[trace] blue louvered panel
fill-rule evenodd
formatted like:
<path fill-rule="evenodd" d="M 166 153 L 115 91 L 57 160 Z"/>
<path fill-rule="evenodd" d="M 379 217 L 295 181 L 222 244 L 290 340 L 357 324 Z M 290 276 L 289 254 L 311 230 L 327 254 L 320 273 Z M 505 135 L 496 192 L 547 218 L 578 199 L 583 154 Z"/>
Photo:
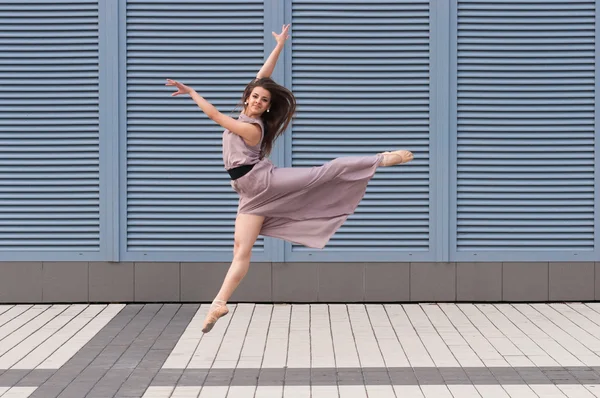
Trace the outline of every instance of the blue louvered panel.
<path fill-rule="evenodd" d="M 0 252 L 23 253 L 23 260 L 32 252 L 67 252 L 71 253 L 96 252 L 100 250 L 99 172 L 98 23 L 98 0 L 10 1 L 1 0 L 0 5 Z"/>
<path fill-rule="evenodd" d="M 340 156 L 370 155 L 389 150 L 405 148 L 414 151 L 416 158 L 410 165 L 379 169 L 370 183 L 365 197 L 356 212 L 331 240 L 325 250 L 341 252 L 372 251 L 374 260 L 378 253 L 388 251 L 428 251 L 430 247 L 429 187 L 430 181 L 429 150 L 430 52 L 429 0 L 371 2 L 363 1 L 321 1 L 293 0 L 292 7 L 292 87 L 298 101 L 298 113 L 292 127 L 292 164 L 296 167 L 316 166 Z M 309 249 L 294 245 L 292 250 L 298 252 Z"/>
<path fill-rule="evenodd" d="M 172 98 L 173 88 L 163 86 L 166 78 L 176 79 L 191 86 L 224 113 L 231 114 L 238 103 L 246 84 L 255 77 L 263 62 L 264 40 L 263 1 L 175 1 L 127 0 L 127 163 L 126 167 L 127 193 L 126 247 L 129 252 L 228 252 L 232 251 L 234 227 L 238 198 L 230 185 L 229 176 L 223 168 L 221 142 L 223 129 L 207 118 L 188 96 Z M 264 246 L 261 238 L 255 247 L 260 251 Z"/>
<path fill-rule="evenodd" d="M 594 246 L 595 15 L 595 0 L 574 0 L 554 1 L 540 0 L 484 1 L 458 0 L 458 12 L 457 195 L 457 227 L 456 248 L 458 252 L 519 251 L 592 251 Z"/>

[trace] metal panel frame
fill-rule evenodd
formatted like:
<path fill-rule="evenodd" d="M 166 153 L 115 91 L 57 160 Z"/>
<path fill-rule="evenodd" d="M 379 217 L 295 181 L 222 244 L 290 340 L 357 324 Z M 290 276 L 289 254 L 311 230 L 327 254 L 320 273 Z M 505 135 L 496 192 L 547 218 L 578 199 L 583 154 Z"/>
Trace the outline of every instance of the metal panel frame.
<path fill-rule="evenodd" d="M 599 257 L 598 233 L 600 225 L 598 211 L 600 201 L 599 196 L 595 194 L 595 224 L 594 228 L 595 240 L 594 250 L 588 252 L 566 251 L 544 251 L 538 250 L 508 251 L 499 250 L 473 251 L 457 251 L 457 244 L 457 164 L 456 157 L 458 152 L 457 141 L 458 120 L 457 115 L 457 96 L 458 92 L 457 75 L 458 70 L 457 66 L 458 58 L 457 48 L 458 42 L 458 0 L 450 0 L 450 35 L 454 38 L 450 42 L 450 95 L 449 100 L 451 105 L 450 112 L 450 141 L 449 145 L 451 155 L 449 164 L 450 176 L 449 180 L 450 188 L 449 205 L 450 203 L 449 222 L 450 243 L 449 262 L 513 262 L 518 261 L 522 262 L 545 261 L 597 261 Z M 597 100 L 599 86 L 598 77 L 598 67 L 600 43 L 598 41 L 600 36 L 598 19 L 600 15 L 599 8 L 600 0 L 595 0 L 596 8 L 596 41 L 595 45 L 596 51 L 595 57 L 596 61 L 596 101 L 595 105 L 596 121 L 599 107 Z M 595 186 L 597 187 L 600 168 L 597 156 L 596 155 L 595 174 Z M 600 147 L 598 141 L 598 126 L 595 125 L 595 153 L 597 154 Z"/>
<path fill-rule="evenodd" d="M 121 259 L 125 261 L 129 261 L 126 249 L 127 213 L 127 202 L 126 198 L 127 188 L 126 170 L 125 169 L 127 162 L 127 122 L 126 118 L 127 112 L 127 89 L 126 85 L 127 61 L 127 33 L 126 10 L 127 6 L 126 1 L 119 1 L 118 25 L 119 43 L 118 49 L 119 71 L 118 86 L 119 84 L 118 96 L 120 105 L 118 114 L 119 124 L 119 153 L 119 164 L 122 165 L 119 169 L 119 207 L 118 211 L 119 217 L 119 231 L 121 231 L 119 238 L 119 251 Z"/>
<path fill-rule="evenodd" d="M 127 26 L 126 17 L 127 1 L 119 1 L 119 8 L 118 22 L 119 42 L 118 50 L 119 56 L 119 101 L 122 105 L 119 109 L 119 164 L 122 165 L 119 169 L 119 229 L 121 233 L 119 237 L 119 251 L 121 259 L 125 261 L 133 261 L 126 249 L 127 213 L 127 173 L 126 169 L 127 159 L 127 91 L 126 83 L 127 67 Z"/>
<path fill-rule="evenodd" d="M 450 134 L 448 130 L 451 104 L 450 97 L 450 79 L 451 71 L 448 67 L 448 62 L 452 40 L 450 34 L 450 3 L 446 0 L 430 0 L 430 24 L 431 28 L 430 45 L 431 62 L 430 121 L 431 130 L 430 135 L 430 165 L 432 175 L 430 181 L 430 201 L 431 205 L 430 220 L 431 245 L 430 249 L 434 254 L 433 261 L 448 261 L 449 255 L 449 205 L 447 199 L 449 195 L 449 171 L 448 164 L 453 162 L 454 158 L 450 156 Z"/>
<path fill-rule="evenodd" d="M 600 0 L 595 0 L 596 10 L 596 15 L 595 48 L 596 52 L 594 61 L 595 67 L 595 71 L 594 75 L 596 80 L 595 82 L 594 111 L 594 159 L 596 160 L 594 170 L 594 186 L 596 193 L 600 184 L 600 130 L 598 121 L 600 114 L 600 103 L 597 102 L 600 98 L 600 81 L 599 77 L 600 65 Z M 600 195 L 596 194 L 594 197 L 594 251 L 593 260 L 600 261 Z"/>
<path fill-rule="evenodd" d="M 119 7 L 119 0 L 105 0 L 99 1 L 100 15 L 100 85 L 101 89 L 100 106 L 100 189 L 101 201 L 100 206 L 101 223 L 100 236 L 102 259 L 106 261 L 119 261 L 119 200 L 120 196 L 119 183 L 119 136 L 120 128 L 118 115 L 121 111 L 121 103 L 119 93 L 119 52 L 114 50 L 119 48 L 119 31 L 118 27 Z"/>
<path fill-rule="evenodd" d="M 429 154 L 430 158 L 429 207 L 429 220 L 430 246 L 428 251 L 384 250 L 376 248 L 366 251 L 323 251 L 310 249 L 292 250 L 292 244 L 285 241 L 285 262 L 292 262 L 366 262 L 416 262 L 443 261 L 444 253 L 442 244 L 445 240 L 446 231 L 443 220 L 444 212 L 443 192 L 447 191 L 447 183 L 442 177 L 445 169 L 444 165 L 447 158 L 444 142 L 446 136 L 445 127 L 447 123 L 448 107 L 448 85 L 445 81 L 447 74 L 446 67 L 447 63 L 444 56 L 432 56 L 435 50 L 444 50 L 444 43 L 433 44 L 434 40 L 439 40 L 447 36 L 448 27 L 447 10 L 448 6 L 445 0 L 430 0 L 430 115 Z M 286 86 L 291 87 L 292 83 L 292 51 L 290 45 L 285 50 Z M 292 167 L 292 141 L 291 134 L 286 134 L 286 167 Z M 291 21 L 292 15 L 292 7 L 291 2 L 285 2 L 285 21 Z"/>
<path fill-rule="evenodd" d="M 449 210 L 447 217 L 449 236 L 449 244 L 448 259 L 456 262 L 457 233 L 456 235 L 457 223 L 457 190 L 456 186 L 457 182 L 457 132 L 458 128 L 457 119 L 457 72 L 458 68 L 457 63 L 457 43 L 458 23 L 457 19 L 458 15 L 458 0 L 450 0 L 450 5 L 449 16 L 450 22 L 449 26 L 450 30 L 448 36 L 451 37 L 450 43 L 449 66 L 449 80 L 450 90 L 449 101 L 450 105 L 449 124 L 449 140 L 448 145 L 452 160 L 448 162 L 449 176 L 448 180 L 449 186 L 449 194 L 448 198 Z"/>
<path fill-rule="evenodd" d="M 292 43 L 294 27 L 292 25 L 291 30 L 291 36 L 281 55 L 284 67 L 284 78 L 283 83 L 287 88 L 292 89 Z M 284 167 L 292 167 L 292 130 L 295 120 L 292 118 L 287 130 L 279 141 L 284 147 Z M 283 11 L 284 21 L 287 23 L 291 23 L 292 19 L 292 1 L 287 1 L 283 0 Z M 289 242 L 283 242 L 283 262 L 295 261 L 293 259 L 292 244 Z"/>
<path fill-rule="evenodd" d="M 264 59 L 266 60 L 274 48 L 276 43 L 271 32 L 280 32 L 282 26 L 286 21 L 284 14 L 284 10 L 288 2 L 277 0 L 264 0 Z M 264 245 L 265 261 L 280 262 L 284 261 L 285 242 L 279 239 L 268 237 L 264 237 Z M 276 167 L 280 167 L 285 165 L 286 153 L 285 139 L 281 136 L 274 144 L 270 158 Z M 272 79 L 281 84 L 285 85 L 285 75 L 284 64 L 285 62 L 285 49 L 280 56 L 277 64 L 272 74 Z M 284 137 L 289 135 L 289 129 L 284 133 Z M 290 41 L 289 40 L 284 49 L 289 48 Z M 259 261 L 254 259 L 253 254 L 253 261 Z"/>
<path fill-rule="evenodd" d="M 114 202 L 115 194 L 112 189 L 114 182 L 113 177 L 112 160 L 115 150 L 111 135 L 115 134 L 116 130 L 113 121 L 113 114 L 118 104 L 114 103 L 114 78 L 116 72 L 114 61 L 108 55 L 115 44 L 117 39 L 115 32 L 109 25 L 116 15 L 115 4 L 119 0 L 98 0 L 98 47 L 99 77 L 98 91 L 99 107 L 99 163 L 99 251 L 0 251 L 0 261 L 105 261 L 114 256 L 114 249 L 115 219 L 109 216 Z"/>
<path fill-rule="evenodd" d="M 359 252 L 343 251 L 292 251 L 291 243 L 265 237 L 264 251 L 254 253 L 253 261 L 292 262 L 377 261 L 440 261 L 600 261 L 600 195 L 594 195 L 594 250 L 590 252 L 554 251 L 457 251 L 457 58 L 458 0 L 430 0 L 430 193 L 430 248 L 429 252 L 385 251 L 376 250 Z M 0 252 L 0 261 L 184 261 L 219 262 L 231 260 L 232 251 L 159 253 L 127 251 L 127 183 L 126 179 L 127 151 L 127 51 L 126 0 L 99 0 L 99 97 L 100 199 L 100 251 L 93 252 Z M 283 23 L 291 22 L 292 6 L 289 0 L 264 0 L 264 58 L 268 57 L 275 44 L 270 31 L 278 31 Z M 284 137 L 276 142 L 271 158 L 276 165 L 290 167 L 292 158 L 291 125 Z M 292 53 L 290 41 L 283 52 L 272 78 L 291 88 Z M 598 102 L 600 51 L 600 0 L 595 0 L 596 8 L 595 44 L 596 78 L 595 84 L 596 94 L 595 110 L 597 121 L 600 107 Z M 596 122 L 594 149 L 596 155 L 600 152 L 600 131 Z M 600 162 L 596 156 L 594 183 L 597 188 L 600 183 Z"/>
<path fill-rule="evenodd" d="M 233 239 L 231 243 L 231 249 L 219 251 L 190 251 L 186 252 L 178 251 L 171 252 L 133 251 L 127 251 L 127 0 L 119 0 L 119 8 L 119 100 L 121 104 L 119 116 L 120 135 L 119 140 L 120 149 L 119 156 L 121 167 L 119 171 L 119 182 L 120 192 L 119 201 L 120 205 L 119 218 L 119 224 L 121 233 L 119 239 L 120 261 L 177 262 L 231 262 L 233 254 Z M 271 262 L 272 253 L 275 249 L 275 242 L 271 239 L 265 239 L 263 251 L 253 251 L 252 262 Z M 265 34 L 272 38 L 271 33 L 271 26 L 267 19 L 271 17 L 273 7 L 277 0 L 265 0 L 264 30 Z M 223 178 L 227 178 L 225 173 Z"/>

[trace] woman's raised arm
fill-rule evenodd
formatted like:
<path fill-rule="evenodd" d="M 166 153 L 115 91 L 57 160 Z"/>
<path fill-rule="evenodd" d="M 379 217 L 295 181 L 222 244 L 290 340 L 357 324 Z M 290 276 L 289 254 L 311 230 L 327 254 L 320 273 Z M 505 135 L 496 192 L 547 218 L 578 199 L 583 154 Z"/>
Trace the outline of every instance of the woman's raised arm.
<path fill-rule="evenodd" d="M 259 143 L 262 135 L 262 131 L 258 125 L 242 122 L 234 119 L 222 113 L 215 107 L 200 95 L 192 88 L 182 83 L 171 79 L 167 79 L 166 86 L 175 86 L 178 90 L 171 95 L 176 96 L 184 94 L 189 94 L 190 96 L 198 106 L 209 118 L 238 136 L 242 137 L 247 144 L 253 146 Z"/>
<path fill-rule="evenodd" d="M 276 40 L 277 44 L 266 61 L 263 66 L 258 73 L 257 76 L 258 79 L 262 78 L 271 77 L 272 74 L 280 54 L 283 49 L 285 42 L 289 37 L 288 31 L 289 33 L 290 24 L 286 24 L 288 25 L 283 25 L 282 30 L 280 34 L 272 33 Z"/>

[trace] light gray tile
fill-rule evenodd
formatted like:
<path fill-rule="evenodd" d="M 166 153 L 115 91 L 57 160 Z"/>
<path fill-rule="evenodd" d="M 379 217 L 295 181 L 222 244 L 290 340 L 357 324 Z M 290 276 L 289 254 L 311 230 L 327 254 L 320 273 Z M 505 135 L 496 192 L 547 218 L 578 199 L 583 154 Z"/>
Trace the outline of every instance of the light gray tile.
<path fill-rule="evenodd" d="M 456 301 L 456 263 L 411 263 L 410 270 L 410 283 L 411 301 Z"/>
<path fill-rule="evenodd" d="M 505 262 L 503 265 L 503 301 L 547 301 L 549 298 L 548 279 L 549 277 L 548 262 Z"/>
<path fill-rule="evenodd" d="M 272 278 L 271 263 L 251 263 L 249 270 L 247 274 L 231 297 L 232 302 L 240 301 L 243 302 L 272 302 Z"/>
<path fill-rule="evenodd" d="M 130 262 L 122 262 L 118 263 L 110 262 L 89 262 L 89 300 L 92 302 L 130 302 L 134 300 L 134 265 Z"/>
<path fill-rule="evenodd" d="M 272 269 L 273 275 L 273 300 L 277 302 L 313 302 L 317 301 L 318 295 L 318 263 L 312 262 L 307 263 L 273 263 Z"/>
<path fill-rule="evenodd" d="M 475 263 L 470 262 L 466 263 L 457 263 L 457 301 L 500 301 L 502 298 L 502 263 L 496 262 Z"/>
<path fill-rule="evenodd" d="M 318 301 L 323 302 L 360 302 L 364 301 L 364 275 L 365 263 L 319 263 L 318 268 L 319 289 L 318 294 Z"/>
<path fill-rule="evenodd" d="M 410 263 L 365 263 L 365 301 L 374 302 L 394 302 L 409 301 L 410 297 Z"/>
<path fill-rule="evenodd" d="M 134 300 L 138 302 L 180 301 L 180 267 L 179 263 L 158 263 L 134 263 L 134 285 L 135 287 Z"/>
<path fill-rule="evenodd" d="M 591 262 L 551 262 L 549 265 L 549 300 L 572 300 L 585 301 L 594 300 L 595 280 L 594 282 L 595 267 L 595 263 Z"/>
<path fill-rule="evenodd" d="M 211 302 L 219 291 L 229 267 L 231 263 L 193 263 L 181 263 L 181 300 L 185 302 Z"/>
<path fill-rule="evenodd" d="M 21 303 L 42 302 L 42 262 L 0 262 L 0 302 L 7 303 Z"/>
<path fill-rule="evenodd" d="M 88 276 L 88 262 L 43 262 L 42 283 L 42 300 L 45 302 L 85 302 L 89 301 L 88 286 L 89 281 Z"/>

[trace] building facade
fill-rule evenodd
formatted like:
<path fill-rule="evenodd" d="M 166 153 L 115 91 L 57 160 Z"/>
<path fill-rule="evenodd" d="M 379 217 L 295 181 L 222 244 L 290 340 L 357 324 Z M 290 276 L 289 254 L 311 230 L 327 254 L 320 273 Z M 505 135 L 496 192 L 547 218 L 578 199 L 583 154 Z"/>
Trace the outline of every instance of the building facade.
<path fill-rule="evenodd" d="M 270 156 L 278 166 L 313 167 L 339 156 L 367 155 L 398 148 L 411 149 L 416 157 L 410 164 L 377 171 L 359 208 L 323 250 L 314 250 L 269 238 L 257 241 L 250 273 L 233 299 L 241 301 L 455 301 L 600 300 L 600 253 L 598 245 L 598 125 L 598 0 L 246 0 L 242 1 L 158 0 L 64 0 L 48 2 L 0 0 L 0 288 L 0 302 L 87 301 L 211 301 L 231 261 L 237 199 L 221 162 L 221 128 L 206 118 L 189 98 L 172 98 L 164 80 L 171 77 L 192 86 L 222 111 L 234 115 L 244 87 L 252 79 L 275 44 L 270 33 L 291 22 L 291 37 L 272 77 L 296 93 L 299 113 Z"/>

